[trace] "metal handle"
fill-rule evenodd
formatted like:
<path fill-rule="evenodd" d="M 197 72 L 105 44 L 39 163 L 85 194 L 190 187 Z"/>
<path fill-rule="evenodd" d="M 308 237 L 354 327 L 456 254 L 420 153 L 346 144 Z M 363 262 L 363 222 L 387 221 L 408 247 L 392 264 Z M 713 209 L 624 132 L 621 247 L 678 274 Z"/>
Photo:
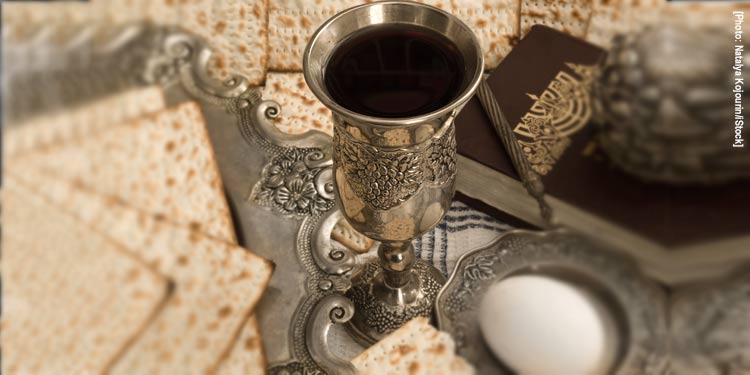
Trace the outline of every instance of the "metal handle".
<path fill-rule="evenodd" d="M 478 88 L 477 95 L 495 130 L 502 142 L 511 159 L 513 165 L 522 180 L 524 186 L 531 196 L 537 200 L 539 206 L 542 219 L 550 226 L 552 222 L 552 209 L 546 201 L 544 195 L 544 187 L 540 176 L 531 167 L 528 161 L 524 155 L 518 143 L 517 139 L 500 106 L 486 81 L 482 81 Z"/>

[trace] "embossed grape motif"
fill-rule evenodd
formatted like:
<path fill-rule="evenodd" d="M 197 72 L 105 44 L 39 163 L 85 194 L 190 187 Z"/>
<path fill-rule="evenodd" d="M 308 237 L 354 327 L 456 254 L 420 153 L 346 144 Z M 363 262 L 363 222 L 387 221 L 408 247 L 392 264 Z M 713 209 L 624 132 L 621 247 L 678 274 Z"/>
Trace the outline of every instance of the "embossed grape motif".
<path fill-rule="evenodd" d="M 367 325 L 374 328 L 378 332 L 382 334 L 390 332 L 398 328 L 404 322 L 420 316 L 429 317 L 432 313 L 434 307 L 428 302 L 435 298 L 443 285 L 431 277 L 423 276 L 418 277 L 424 283 L 421 288 L 429 298 L 421 299 L 419 304 L 397 306 L 382 302 L 373 295 L 369 282 L 376 277 L 379 266 L 374 262 L 369 262 L 366 267 L 362 276 L 365 281 L 353 286 L 348 295 L 356 309 L 370 312 L 367 317 Z M 416 262 L 413 269 L 415 273 L 424 275 L 429 272 L 428 267 L 424 262 Z"/>
<path fill-rule="evenodd" d="M 446 131 L 447 132 L 430 146 L 425 172 L 426 172 L 425 178 L 432 183 L 439 184 L 448 181 L 456 172 L 456 149 L 455 128 L 452 124 Z"/>
<path fill-rule="evenodd" d="M 334 162 L 343 169 L 349 184 L 356 195 L 376 209 L 387 210 L 405 201 L 417 192 L 424 182 L 443 183 L 455 175 L 456 168 L 455 131 L 452 124 L 439 139 L 433 141 L 425 150 L 415 147 L 408 149 L 396 149 L 392 150 L 379 148 L 355 140 L 338 128 L 334 133 Z"/>

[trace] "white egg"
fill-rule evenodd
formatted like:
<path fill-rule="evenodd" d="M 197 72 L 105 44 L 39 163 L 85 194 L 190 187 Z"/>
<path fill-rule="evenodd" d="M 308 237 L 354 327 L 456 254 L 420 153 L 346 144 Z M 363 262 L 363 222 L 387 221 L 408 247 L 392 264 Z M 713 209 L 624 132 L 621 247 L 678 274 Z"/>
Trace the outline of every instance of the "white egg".
<path fill-rule="evenodd" d="M 611 370 L 617 358 L 619 334 L 613 315 L 596 296 L 584 289 L 559 279 L 536 275 L 518 275 L 502 280 L 490 287 L 480 305 L 479 320 L 482 333 L 488 346 L 505 365 L 520 374 L 561 375 L 605 374 Z"/>

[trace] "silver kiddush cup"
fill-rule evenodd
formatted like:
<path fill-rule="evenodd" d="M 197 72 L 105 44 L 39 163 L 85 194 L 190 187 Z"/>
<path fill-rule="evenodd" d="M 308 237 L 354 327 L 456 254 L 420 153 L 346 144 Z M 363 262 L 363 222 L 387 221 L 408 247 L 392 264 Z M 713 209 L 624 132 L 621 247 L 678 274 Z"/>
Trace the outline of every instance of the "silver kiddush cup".
<path fill-rule="evenodd" d="M 365 235 L 380 242 L 377 261 L 366 265 L 353 278 L 353 287 L 346 293 L 355 305 L 355 314 L 347 328 L 361 341 L 371 344 L 416 316 L 431 316 L 435 298 L 444 281 L 442 274 L 430 264 L 416 259 L 411 241 L 437 225 L 449 208 L 454 192 L 456 168 L 455 116 L 476 90 L 483 74 L 483 55 L 473 31 L 455 17 L 434 7 L 412 2 L 387 1 L 362 5 L 343 11 L 326 22 L 314 33 L 304 53 L 304 76 L 311 90 L 334 114 L 334 177 L 337 190 L 337 199 L 344 216 L 353 227 Z M 381 118 L 354 112 L 333 99 L 326 85 L 325 74 L 332 55 L 340 45 L 358 31 L 404 24 L 425 28 L 444 36 L 454 43 L 463 61 L 463 78 L 449 103 L 431 112 L 403 118 Z"/>

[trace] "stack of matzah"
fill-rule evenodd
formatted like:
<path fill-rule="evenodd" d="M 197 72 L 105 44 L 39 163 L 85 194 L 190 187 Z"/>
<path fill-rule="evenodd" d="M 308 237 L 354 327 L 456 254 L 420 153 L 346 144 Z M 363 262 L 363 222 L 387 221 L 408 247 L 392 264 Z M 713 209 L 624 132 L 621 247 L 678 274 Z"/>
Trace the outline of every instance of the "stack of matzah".
<path fill-rule="evenodd" d="M 72 23 L 117 24 L 135 21 L 149 21 L 157 24 L 178 26 L 203 38 L 215 53 L 208 65 L 209 74 L 215 78 L 224 79 L 234 74 L 244 75 L 252 84 L 263 84 L 267 71 L 302 71 L 302 52 L 311 35 L 323 22 L 344 9 L 367 2 L 362 0 L 205 0 L 95 0 L 87 4 L 68 2 L 57 4 L 34 2 L 15 2 L 4 5 L 3 18 L 3 33 L 12 36 L 32 33 L 42 25 L 62 25 Z M 614 34 L 636 30 L 644 25 L 656 22 L 666 0 L 418 0 L 450 12 L 466 23 L 476 34 L 484 54 L 486 67 L 493 70 L 509 52 L 515 43 L 535 24 L 546 25 L 606 47 Z"/>
<path fill-rule="evenodd" d="M 565 32 L 602 46 L 608 47 L 613 36 L 618 33 L 633 31 L 657 21 L 665 12 L 665 0 L 507 0 L 417 0 L 445 10 L 455 15 L 467 24 L 476 34 L 484 53 L 486 69 L 494 69 L 511 49 L 514 42 L 523 36 L 533 25 L 542 24 Z M 266 77 L 262 97 L 278 101 L 283 111 L 274 123 L 283 131 L 294 135 L 311 130 L 317 130 L 332 134 L 331 112 L 309 91 L 302 74 L 302 54 L 309 39 L 317 28 L 326 20 L 344 9 L 364 3 L 364 0 L 338 0 L 334 1 L 306 0 L 278 0 L 269 4 L 269 72 Z"/>
<path fill-rule="evenodd" d="M 480 0 L 417 0 L 420 2 L 435 6 L 453 14 L 466 23 L 475 33 L 483 50 L 487 69 L 494 69 L 508 53 L 516 41 L 524 35 L 534 24 L 542 24 L 607 47 L 614 33 L 634 30 L 654 21 L 666 0 Z M 310 0 L 279 0 L 269 3 L 268 20 L 268 30 L 269 70 L 286 71 L 302 71 L 302 53 L 313 32 L 325 21 L 340 11 L 367 2 L 363 0 L 338 0 L 332 1 Z"/>
<path fill-rule="evenodd" d="M 265 361 L 262 344 L 252 312 L 270 277 L 272 264 L 238 246 L 213 152 L 199 106 L 191 101 L 167 109 L 158 88 L 145 88 L 111 96 L 64 113 L 53 114 L 16 127 L 4 137 L 6 187 L 2 195 L 4 235 L 2 269 L 4 280 L 4 309 L 2 319 L 3 373 L 112 373 L 116 374 L 265 373 Z"/>

